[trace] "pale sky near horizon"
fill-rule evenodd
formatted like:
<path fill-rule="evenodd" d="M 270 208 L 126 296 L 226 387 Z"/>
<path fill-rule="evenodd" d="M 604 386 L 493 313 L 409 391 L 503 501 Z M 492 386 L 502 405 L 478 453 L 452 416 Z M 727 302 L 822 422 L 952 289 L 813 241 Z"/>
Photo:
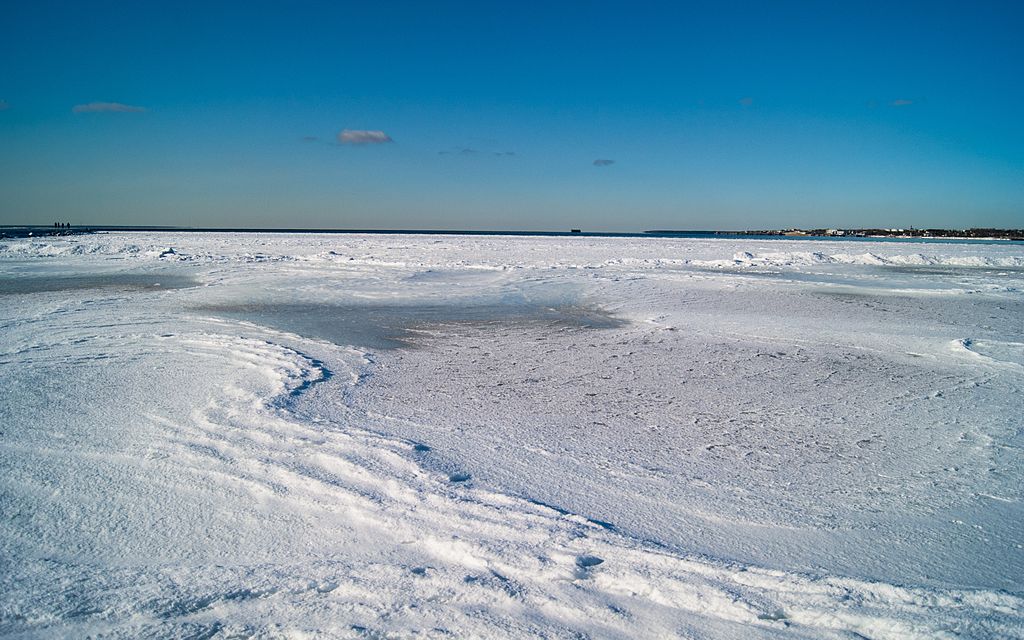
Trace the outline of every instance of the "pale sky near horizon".
<path fill-rule="evenodd" d="M 1024 72 L 1024 4 L 1016 2 L 823 2 L 621 3 L 337 2 L 89 3 L 37 2 L 9 4 L 0 21 L 0 224 L 53 223 L 257 227 L 563 230 L 748 229 L 790 227 L 1024 227 Z"/>

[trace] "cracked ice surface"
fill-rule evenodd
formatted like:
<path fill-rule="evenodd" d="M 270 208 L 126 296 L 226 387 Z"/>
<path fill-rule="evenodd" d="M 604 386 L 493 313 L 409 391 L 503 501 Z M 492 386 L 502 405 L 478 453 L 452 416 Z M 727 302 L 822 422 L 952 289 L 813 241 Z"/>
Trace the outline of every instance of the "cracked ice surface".
<path fill-rule="evenodd" d="M 1020 245 L 606 238 L 126 233 L 0 243 L 0 635 L 19 637 L 348 637 L 373 636 L 1024 637 L 1021 434 L 1024 411 L 1024 251 Z"/>

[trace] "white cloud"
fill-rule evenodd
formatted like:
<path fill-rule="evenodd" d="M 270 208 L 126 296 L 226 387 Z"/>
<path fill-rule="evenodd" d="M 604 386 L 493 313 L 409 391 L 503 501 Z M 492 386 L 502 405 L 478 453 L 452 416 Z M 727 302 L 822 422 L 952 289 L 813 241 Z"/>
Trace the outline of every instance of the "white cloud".
<path fill-rule="evenodd" d="M 913 104 L 913 100 L 905 99 L 896 99 L 889 104 L 894 107 L 898 107 L 907 106 Z"/>
<path fill-rule="evenodd" d="M 94 102 L 76 105 L 71 109 L 75 113 L 117 112 L 122 113 L 136 113 L 145 112 L 147 108 L 114 102 Z"/>
<path fill-rule="evenodd" d="M 337 140 L 339 144 L 354 144 L 358 145 L 365 144 L 377 144 L 393 142 L 392 138 L 384 132 L 379 130 L 355 130 L 345 129 L 337 134 Z"/>
<path fill-rule="evenodd" d="M 738 101 L 741 106 L 747 107 L 751 106 L 753 103 L 753 98 L 751 97 L 743 97 Z"/>
<path fill-rule="evenodd" d="M 599 167 L 606 167 L 611 165 L 615 163 L 615 160 L 609 159 L 596 159 L 593 161 L 593 165 Z"/>

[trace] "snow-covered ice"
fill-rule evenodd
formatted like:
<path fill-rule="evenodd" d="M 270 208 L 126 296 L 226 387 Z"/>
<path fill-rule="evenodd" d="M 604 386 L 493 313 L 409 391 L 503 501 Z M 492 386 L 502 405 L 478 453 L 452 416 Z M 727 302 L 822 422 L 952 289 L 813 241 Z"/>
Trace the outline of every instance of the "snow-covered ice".
<path fill-rule="evenodd" d="M 1024 637 L 1024 250 L 1021 245 L 784 240 L 398 235 L 121 233 L 0 241 L 0 635 L 14 637 L 826 637 L 849 638 Z"/>

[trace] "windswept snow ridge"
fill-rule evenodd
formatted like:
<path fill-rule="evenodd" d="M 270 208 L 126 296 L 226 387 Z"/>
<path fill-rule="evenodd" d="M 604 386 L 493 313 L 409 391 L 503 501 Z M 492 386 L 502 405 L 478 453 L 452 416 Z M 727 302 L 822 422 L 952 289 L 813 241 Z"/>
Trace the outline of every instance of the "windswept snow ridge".
<path fill-rule="evenodd" d="M 102 288 L 0 288 L 0 432 L 0 635 L 15 637 L 835 637 L 902 638 L 1024 637 L 1021 432 L 1022 273 L 986 269 L 1020 264 L 1012 248 L 942 245 L 943 254 L 917 271 L 887 244 L 867 247 L 881 262 L 843 260 L 832 242 L 806 261 L 744 242 L 537 238 L 112 234 L 67 240 L 8 242 L 0 253 L 0 279 L 89 273 L 108 280 Z M 359 343 L 367 333 L 311 335 L 279 323 L 290 304 L 305 314 L 351 313 L 369 300 L 375 310 L 392 308 L 403 325 L 400 348 L 376 350 Z M 191 277 L 200 287 L 133 288 L 124 273 Z M 715 253 L 784 271 L 771 279 L 717 267 Z M 907 266 L 885 279 L 869 268 Z M 245 308 L 245 321 L 215 312 Z M 450 318 L 433 310 L 451 304 Z"/>
<path fill-rule="evenodd" d="M 755 254 L 744 251 L 735 254 L 731 260 L 695 260 L 690 262 L 695 265 L 713 267 L 786 267 L 831 264 L 909 266 L 1020 267 L 1024 267 L 1024 257 L 1017 255 L 1006 256 L 960 255 L 952 256 L 915 254 L 882 256 L 870 252 L 858 254 L 843 253 L 829 254 L 818 251 L 767 252 Z"/>

